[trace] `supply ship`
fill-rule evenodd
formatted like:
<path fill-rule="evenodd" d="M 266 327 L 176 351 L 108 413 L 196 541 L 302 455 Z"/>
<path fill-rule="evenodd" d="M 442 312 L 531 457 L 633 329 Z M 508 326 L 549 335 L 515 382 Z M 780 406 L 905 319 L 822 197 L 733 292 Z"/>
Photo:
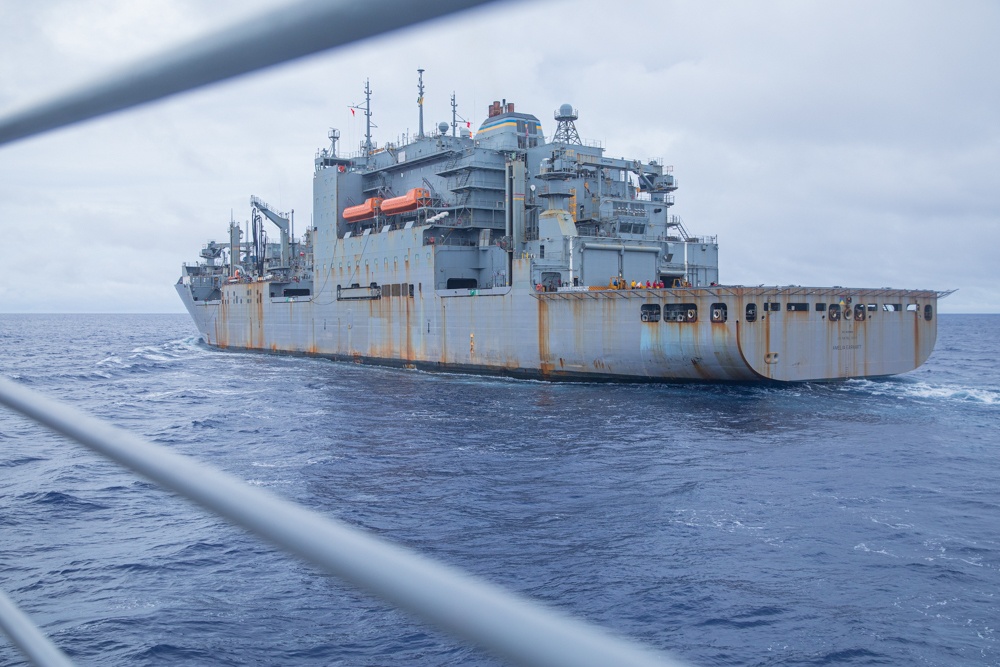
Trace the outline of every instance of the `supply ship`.
<path fill-rule="evenodd" d="M 555 132 L 547 141 L 540 120 L 505 100 L 493 102 L 476 133 L 458 118 L 455 96 L 451 98 L 452 120 L 424 133 L 422 73 L 420 69 L 418 134 L 378 147 L 371 139 L 371 89 L 365 85 L 366 140 L 352 156 L 338 154 L 339 131 L 329 131 L 330 144 L 315 155 L 312 221 L 299 238 L 294 235 L 294 213 L 279 212 L 258 197 L 250 197 L 251 217 L 243 224 L 230 220 L 227 242 L 208 242 L 197 265 L 184 265 L 176 288 L 206 344 L 220 348 L 309 355 L 381 365 L 552 380 L 615 381 L 814 381 L 885 376 L 913 371 L 929 357 L 936 340 L 937 301 L 945 292 L 880 288 L 724 285 L 720 281 L 717 237 L 690 235 L 672 209 L 678 181 L 661 159 L 639 160 L 608 157 L 600 145 L 582 141 L 575 126 L 580 113 L 567 103 L 554 112 Z"/>

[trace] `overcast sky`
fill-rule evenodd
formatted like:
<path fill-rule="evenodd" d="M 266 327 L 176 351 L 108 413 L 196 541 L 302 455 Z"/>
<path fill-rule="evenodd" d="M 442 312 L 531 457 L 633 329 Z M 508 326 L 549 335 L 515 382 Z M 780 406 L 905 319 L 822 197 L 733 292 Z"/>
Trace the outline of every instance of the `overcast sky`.
<path fill-rule="evenodd" d="M 765 2 L 536 0 L 496 6 L 332 52 L 0 148 L 0 312 L 182 312 L 174 287 L 182 261 L 194 262 L 207 239 L 224 240 L 230 213 L 246 221 L 251 194 L 296 213 L 297 231 L 310 221 L 313 159 L 332 126 L 341 129 L 343 150 L 353 150 L 364 136 L 363 118 L 350 116 L 349 105 L 362 103 L 365 77 L 371 78 L 376 141 L 380 144 L 417 130 L 416 68 L 425 68 L 426 125 L 450 119 L 449 95 L 456 93 L 460 112 L 477 129 L 491 100 L 504 98 L 540 118 L 547 137 L 555 130 L 553 111 L 567 101 L 580 111 L 577 127 L 584 140 L 602 142 L 609 156 L 666 160 L 680 183 L 674 210 L 693 234 L 718 235 L 722 283 L 960 289 L 941 303 L 942 312 L 1000 312 L 1000 3 L 845 0 Z M 0 115 L 102 76 L 116 68 L 284 3 L 271 0 L 0 0 Z"/>

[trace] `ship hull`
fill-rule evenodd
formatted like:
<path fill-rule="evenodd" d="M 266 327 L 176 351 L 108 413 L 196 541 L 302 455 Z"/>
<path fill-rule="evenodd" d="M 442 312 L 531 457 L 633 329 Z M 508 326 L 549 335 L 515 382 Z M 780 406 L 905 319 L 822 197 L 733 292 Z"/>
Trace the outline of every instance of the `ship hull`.
<path fill-rule="evenodd" d="M 565 381 L 618 381 L 801 382 L 894 375 L 915 369 L 930 356 L 936 337 L 936 293 L 927 291 L 789 287 L 751 288 L 731 286 L 667 289 L 574 289 L 539 292 L 522 280 L 509 287 L 493 289 L 432 290 L 421 281 L 392 290 L 388 284 L 378 288 L 377 298 L 339 301 L 333 289 L 305 298 L 271 298 L 268 281 L 225 285 L 219 300 L 197 302 L 183 283 L 176 286 L 205 343 L 220 348 L 309 355 L 389 366 Z"/>

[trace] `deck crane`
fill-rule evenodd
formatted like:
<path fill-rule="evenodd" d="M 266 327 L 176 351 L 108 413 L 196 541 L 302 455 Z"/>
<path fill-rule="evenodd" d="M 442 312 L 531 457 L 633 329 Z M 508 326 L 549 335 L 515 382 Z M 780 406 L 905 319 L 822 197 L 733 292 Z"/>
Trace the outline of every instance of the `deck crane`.
<path fill-rule="evenodd" d="M 285 214 L 276 212 L 271 206 L 256 196 L 251 196 L 250 200 L 251 206 L 262 214 L 275 224 L 280 230 L 281 255 L 280 259 L 282 268 L 289 268 L 291 263 L 290 256 L 290 242 L 292 226 L 293 212 Z"/>

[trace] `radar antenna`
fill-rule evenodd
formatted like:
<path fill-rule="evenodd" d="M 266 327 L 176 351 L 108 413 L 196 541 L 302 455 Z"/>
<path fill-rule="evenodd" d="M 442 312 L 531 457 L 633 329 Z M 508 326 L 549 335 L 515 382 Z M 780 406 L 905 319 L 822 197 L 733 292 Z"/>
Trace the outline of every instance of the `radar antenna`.
<path fill-rule="evenodd" d="M 578 119 L 578 111 L 572 105 L 568 104 L 562 104 L 558 110 L 554 112 L 554 117 L 558 124 L 553 140 L 554 143 L 561 143 L 582 145 L 582 142 L 573 122 Z"/>

